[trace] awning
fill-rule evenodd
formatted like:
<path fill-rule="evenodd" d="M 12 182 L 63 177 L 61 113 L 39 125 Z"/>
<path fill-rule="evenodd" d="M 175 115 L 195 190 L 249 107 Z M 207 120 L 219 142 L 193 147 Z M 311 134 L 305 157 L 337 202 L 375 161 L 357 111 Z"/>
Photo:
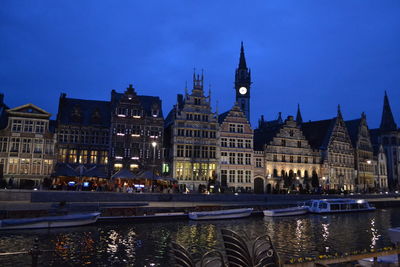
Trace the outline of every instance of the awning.
<path fill-rule="evenodd" d="M 164 180 L 173 182 L 177 182 L 178 180 L 174 178 L 170 177 L 160 177 L 161 180 Z"/>
<path fill-rule="evenodd" d="M 63 176 L 74 177 L 79 176 L 78 172 L 72 168 L 69 164 L 63 163 L 58 163 L 57 165 L 56 163 L 54 174 L 53 172 L 53 176 Z"/>
<path fill-rule="evenodd" d="M 137 176 L 138 179 L 143 179 L 154 180 L 158 180 L 162 178 L 163 177 L 160 177 L 154 174 L 153 172 L 149 171 L 144 171 L 140 173 Z"/>
<path fill-rule="evenodd" d="M 89 177 L 105 178 L 109 178 L 108 177 L 107 173 L 104 167 L 95 166 L 87 170 L 84 174 L 84 176 Z"/>
<path fill-rule="evenodd" d="M 127 169 L 124 168 L 124 169 L 119 170 L 118 172 L 111 176 L 113 177 L 110 178 L 114 179 L 118 178 L 123 179 L 134 179 L 138 177 L 136 176 L 132 173 L 132 172 Z"/>

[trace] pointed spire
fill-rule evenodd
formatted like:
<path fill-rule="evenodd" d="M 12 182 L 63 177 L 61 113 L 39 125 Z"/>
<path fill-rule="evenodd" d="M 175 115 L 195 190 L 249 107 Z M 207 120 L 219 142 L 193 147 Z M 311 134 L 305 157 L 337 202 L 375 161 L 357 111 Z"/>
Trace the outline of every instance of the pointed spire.
<path fill-rule="evenodd" d="M 280 123 L 282 123 L 283 119 L 282 121 L 282 115 L 281 117 L 282 113 L 280 112 L 278 113 L 278 117 L 277 121 Z"/>
<path fill-rule="evenodd" d="M 297 114 L 296 116 L 296 120 L 297 124 L 302 124 L 303 122 L 303 121 L 300 109 L 300 105 L 298 104 Z"/>
<path fill-rule="evenodd" d="M 342 119 L 342 116 L 340 104 L 338 104 L 337 111 L 337 117 L 341 117 Z"/>
<path fill-rule="evenodd" d="M 241 50 L 240 54 L 239 67 L 237 68 L 242 69 L 247 69 L 246 61 L 245 58 L 244 49 L 243 42 L 241 42 Z"/>
<path fill-rule="evenodd" d="M 381 130 L 386 131 L 395 131 L 397 130 L 397 126 L 394 119 L 389 102 L 387 94 L 387 93 L 385 90 L 384 101 L 382 116 L 380 127 Z"/>

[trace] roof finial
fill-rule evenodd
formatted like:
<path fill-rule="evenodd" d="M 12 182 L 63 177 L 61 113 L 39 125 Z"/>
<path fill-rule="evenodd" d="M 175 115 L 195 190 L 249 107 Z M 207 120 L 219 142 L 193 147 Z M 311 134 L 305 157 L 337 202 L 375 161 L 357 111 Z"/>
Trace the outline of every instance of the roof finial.
<path fill-rule="evenodd" d="M 300 105 L 298 104 L 297 114 L 296 116 L 296 120 L 297 124 L 302 124 L 303 121 L 300 109 Z"/>
<path fill-rule="evenodd" d="M 342 117 L 341 109 L 340 104 L 338 104 L 337 111 L 337 115 L 338 117 Z"/>
<path fill-rule="evenodd" d="M 244 49 L 243 42 L 242 40 L 241 45 L 240 57 L 239 62 L 239 69 L 247 69 L 247 66 L 245 58 Z"/>

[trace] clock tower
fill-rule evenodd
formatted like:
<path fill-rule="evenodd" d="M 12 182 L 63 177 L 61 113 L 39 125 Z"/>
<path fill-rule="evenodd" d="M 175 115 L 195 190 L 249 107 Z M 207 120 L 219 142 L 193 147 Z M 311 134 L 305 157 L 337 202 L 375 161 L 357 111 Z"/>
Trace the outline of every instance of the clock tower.
<path fill-rule="evenodd" d="M 250 124 L 250 94 L 251 78 L 251 74 L 250 69 L 247 68 L 244 52 L 243 41 L 241 44 L 241 49 L 239 63 L 238 67 L 235 74 L 235 83 L 236 101 L 239 105 L 242 110 L 245 114 Z"/>

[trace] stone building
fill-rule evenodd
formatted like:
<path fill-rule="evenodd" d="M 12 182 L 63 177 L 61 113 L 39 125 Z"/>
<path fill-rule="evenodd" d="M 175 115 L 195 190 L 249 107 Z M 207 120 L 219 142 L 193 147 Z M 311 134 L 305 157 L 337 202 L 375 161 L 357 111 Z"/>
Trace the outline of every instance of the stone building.
<path fill-rule="evenodd" d="M 332 119 L 303 123 L 301 126 L 302 131 L 313 149 L 318 149 L 321 154 L 321 167 L 322 185 L 325 189 L 346 190 L 351 191 L 355 190 L 354 151 L 352 143 L 340 110 L 340 105 L 338 108 L 337 116 Z"/>
<path fill-rule="evenodd" d="M 220 125 L 220 163 L 220 174 L 221 187 L 228 188 L 233 192 L 252 192 L 254 183 L 253 176 L 253 131 L 245 115 L 240 108 L 238 103 L 236 103 L 231 110 L 221 114 L 218 118 Z"/>
<path fill-rule="evenodd" d="M 55 156 L 55 142 L 54 127 L 50 120 L 51 114 L 40 108 L 32 104 L 25 105 L 9 109 L 5 109 L 5 122 L 4 127 L 0 132 L 0 164 L 2 171 L 3 177 L 7 182 L 9 187 L 30 189 L 39 187 L 47 177 L 48 179 L 53 171 Z"/>
<path fill-rule="evenodd" d="M 355 176 L 355 185 L 357 191 L 368 191 L 375 187 L 375 174 L 373 150 L 373 147 L 371 141 L 365 113 L 363 112 L 360 119 L 350 120 L 345 122 L 349 135 L 351 139 L 354 150 L 354 167 L 356 171 Z"/>
<path fill-rule="evenodd" d="M 83 179 L 88 180 L 108 177 L 108 162 L 109 140 L 110 114 L 110 104 L 106 101 L 86 100 L 80 99 L 68 98 L 65 93 L 62 93 L 59 100 L 59 105 L 57 117 L 57 126 L 56 130 L 57 136 L 57 163 L 54 175 L 55 179 L 54 183 L 61 185 L 67 183 L 72 180 L 78 180 Z"/>
<path fill-rule="evenodd" d="M 207 96 L 205 96 L 203 88 L 204 77 L 193 74 L 193 88 L 191 93 L 185 92 L 185 96 L 178 94 L 177 103 L 169 113 L 166 119 L 165 126 L 166 135 L 165 137 L 166 147 L 168 147 L 167 157 L 172 169 L 171 173 L 173 178 L 177 178 L 182 190 L 186 188 L 193 190 L 201 190 L 209 185 L 213 185 L 217 179 L 218 153 L 218 126 L 217 115 L 212 111 L 211 104 L 211 93 Z"/>
<path fill-rule="evenodd" d="M 255 141 L 259 150 L 263 148 L 265 155 L 266 187 L 266 192 L 278 191 L 283 188 L 290 189 L 312 189 L 312 179 L 314 179 L 314 185 L 318 187 L 320 175 L 320 157 L 319 150 L 311 147 L 308 141 L 305 137 L 300 126 L 301 122 L 301 114 L 298 113 L 299 122 L 295 121 L 291 115 L 283 122 L 280 117 L 275 122 L 264 122 L 263 118 L 260 120 L 258 129 L 255 130 Z"/>
<path fill-rule="evenodd" d="M 124 93 L 117 93 L 114 89 L 111 93 L 111 123 L 110 127 L 111 131 L 110 156 L 111 176 L 123 168 L 135 173 L 146 170 L 151 171 L 155 175 L 161 174 L 164 122 L 160 97 L 138 95 L 131 84 Z"/>
<path fill-rule="evenodd" d="M 373 160 L 374 168 L 374 187 L 376 191 L 387 191 L 389 188 L 388 184 L 387 171 L 387 162 L 385 153 L 384 149 L 382 145 L 376 145 L 378 146 L 374 146 L 374 162 Z"/>
<path fill-rule="evenodd" d="M 387 175 L 389 187 L 391 190 L 400 188 L 400 146 L 400 132 L 394 119 L 389 102 L 389 100 L 386 92 L 385 91 L 383 109 L 381 122 L 379 129 L 374 129 L 370 131 L 374 145 L 382 145 L 384 149 L 386 155 L 387 163 Z"/>

